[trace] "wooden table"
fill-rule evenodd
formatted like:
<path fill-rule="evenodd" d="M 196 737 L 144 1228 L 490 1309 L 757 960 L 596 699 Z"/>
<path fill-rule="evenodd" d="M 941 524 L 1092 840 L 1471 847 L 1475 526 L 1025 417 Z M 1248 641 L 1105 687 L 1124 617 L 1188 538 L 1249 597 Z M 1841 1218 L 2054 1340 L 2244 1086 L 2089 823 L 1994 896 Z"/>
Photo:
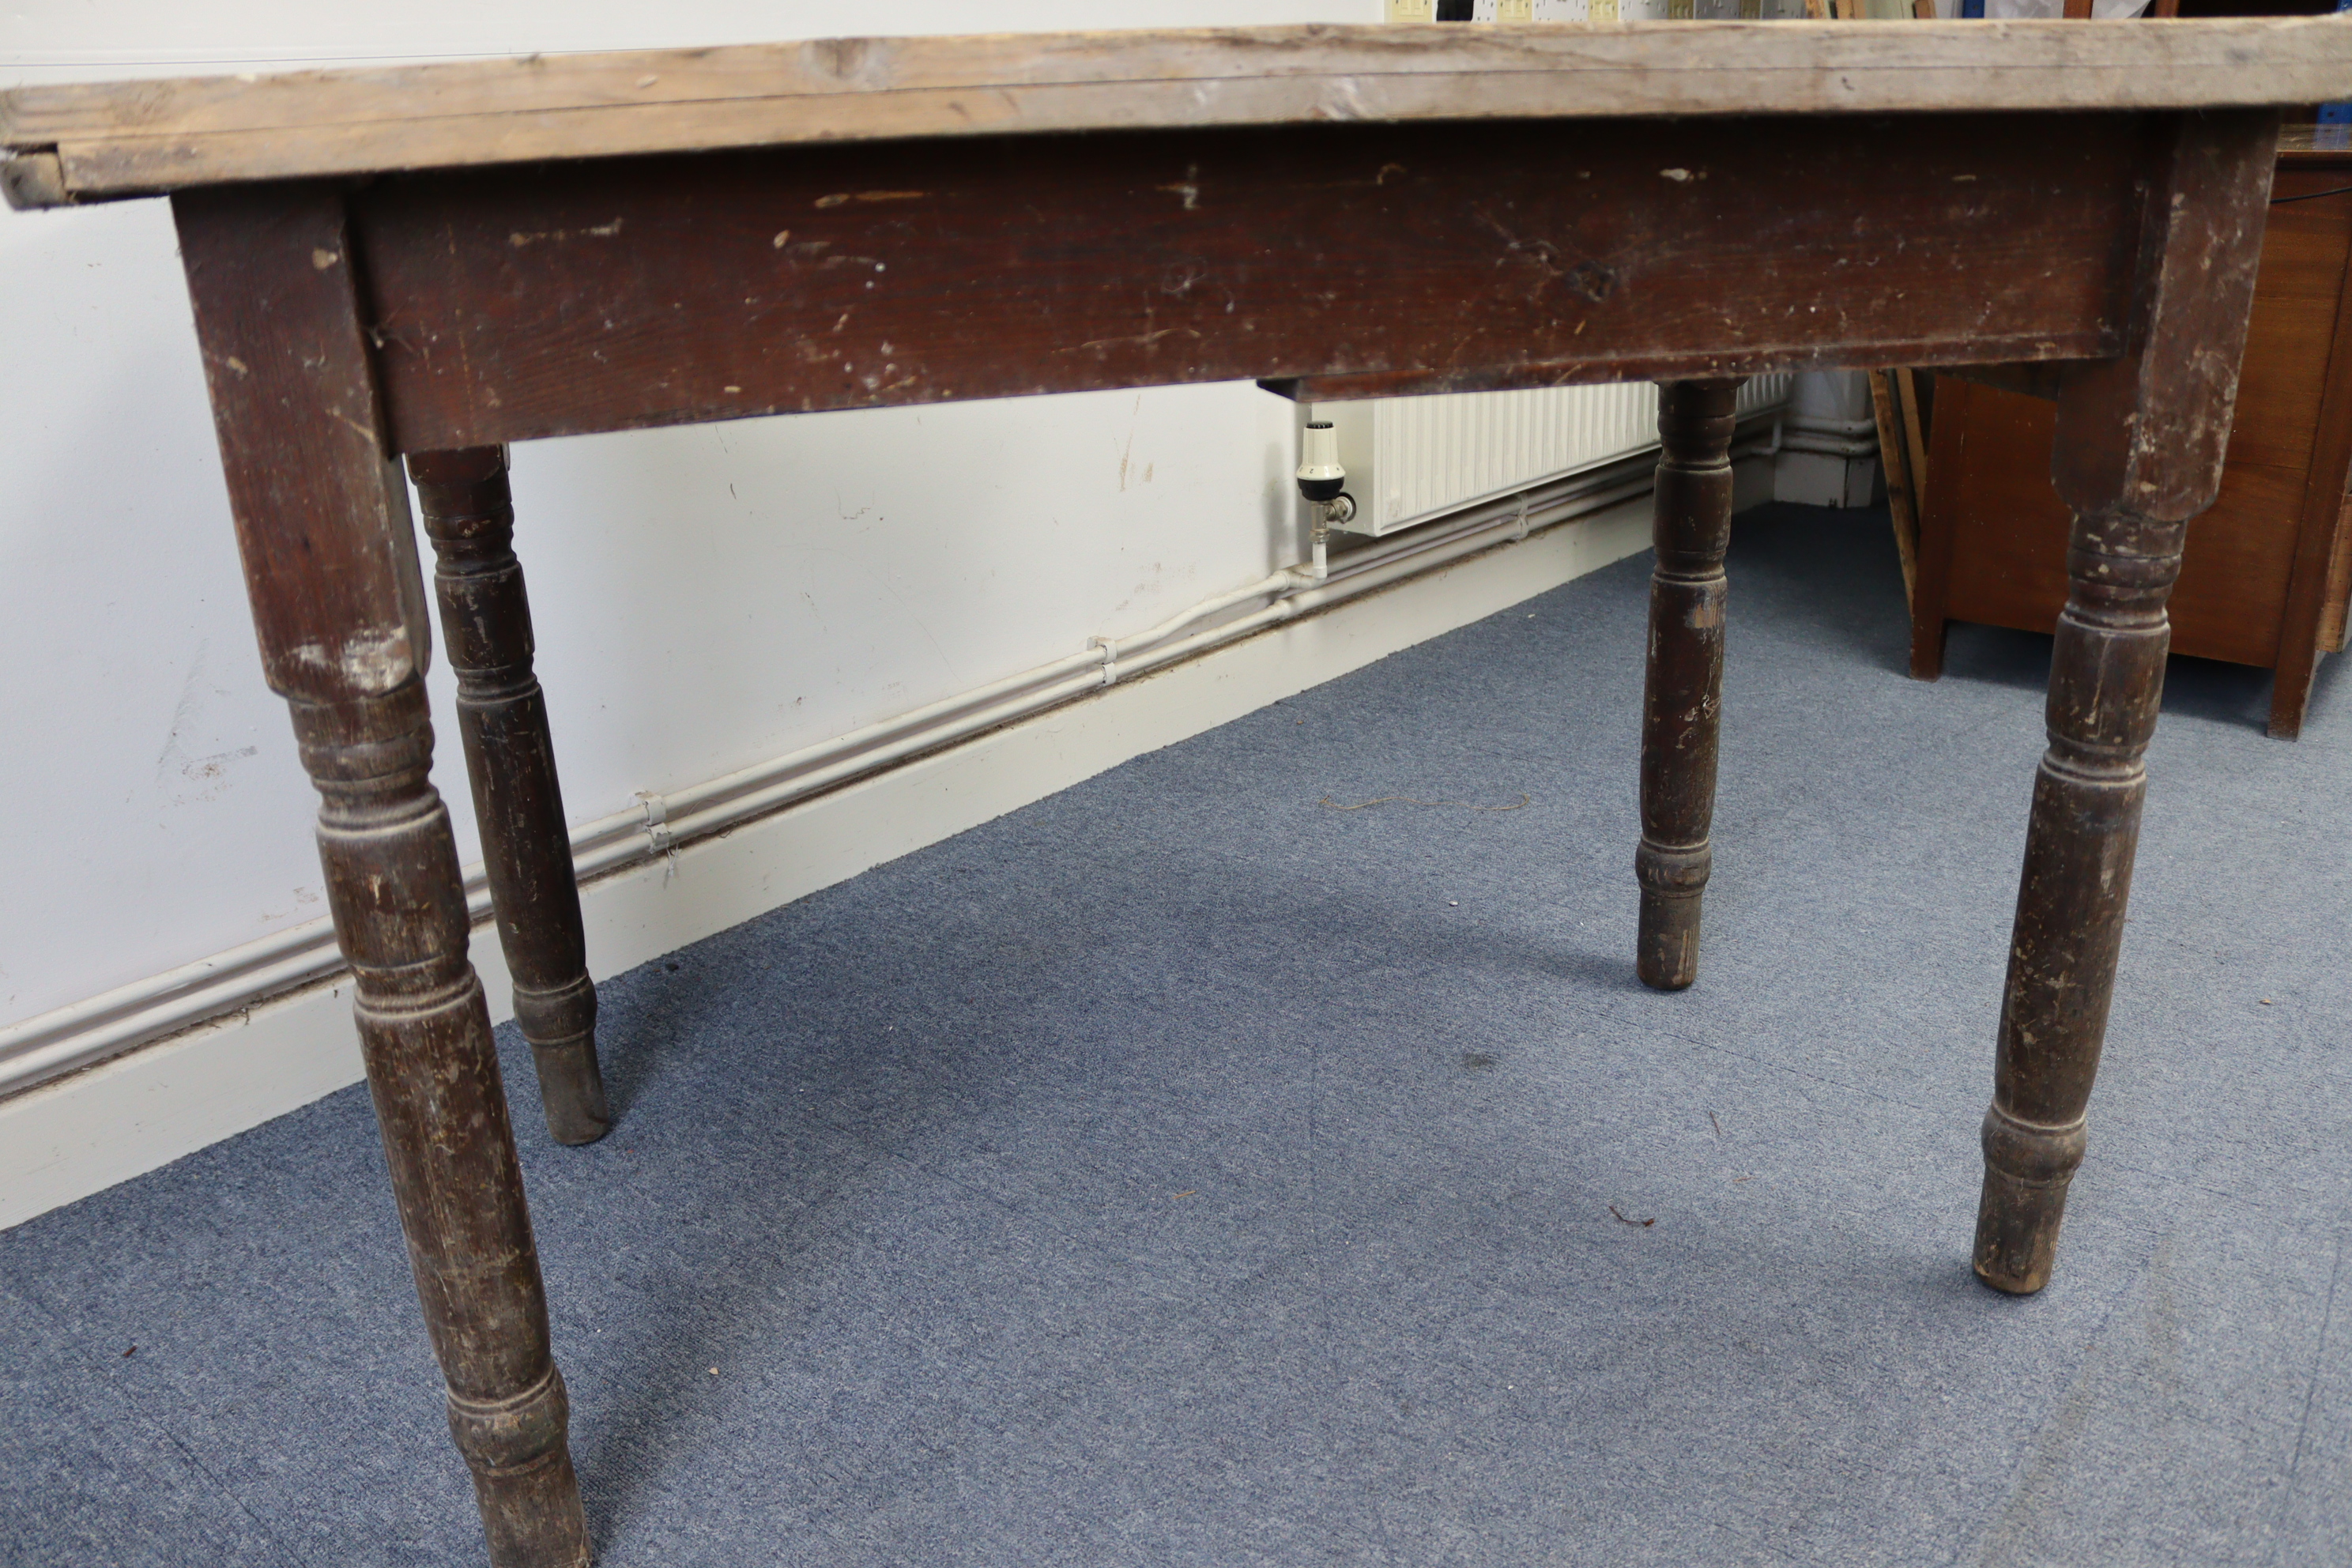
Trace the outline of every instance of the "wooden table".
<path fill-rule="evenodd" d="M 537 437 L 767 414 L 1256 376 L 1315 399 L 1655 377 L 1665 382 L 1642 770 L 1637 972 L 1664 990 L 1694 982 L 1717 754 L 1734 393 L 1740 377 L 1798 366 L 1958 365 L 2056 397 L 2055 487 L 2075 517 L 1995 1068 L 1974 1268 L 1993 1287 L 2025 1293 L 2046 1283 L 2109 1003 L 2185 524 L 2214 499 L 2264 220 L 2279 105 L 2352 96 L 2352 21 L 1319 28 L 858 41 L 22 90 L 0 106 L 8 199 L 37 206 L 168 193 L 173 205 L 263 659 L 322 800 L 318 839 L 416 1282 L 497 1564 L 584 1563 L 588 1554 L 541 1279 L 446 814 L 428 784 L 427 618 L 401 458 L 421 495 L 500 932 L 559 1138 L 585 1142 L 606 1127 L 576 899 L 511 528 L 503 444 Z"/>

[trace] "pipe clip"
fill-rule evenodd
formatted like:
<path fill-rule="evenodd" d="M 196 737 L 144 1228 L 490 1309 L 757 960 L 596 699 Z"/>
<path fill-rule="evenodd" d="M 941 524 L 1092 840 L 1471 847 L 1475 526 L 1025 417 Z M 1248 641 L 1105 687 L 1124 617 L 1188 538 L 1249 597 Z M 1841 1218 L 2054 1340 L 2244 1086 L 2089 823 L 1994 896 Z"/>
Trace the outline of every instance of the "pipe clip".
<path fill-rule="evenodd" d="M 1102 664 L 1101 687 L 1108 688 L 1115 684 L 1118 673 L 1116 640 L 1097 637 L 1089 639 L 1089 646 L 1099 653 Z"/>
<path fill-rule="evenodd" d="M 637 791 L 636 795 L 646 816 L 645 828 L 652 855 L 667 858 L 674 872 L 676 864 L 676 835 L 667 822 L 666 798 L 657 793 Z"/>

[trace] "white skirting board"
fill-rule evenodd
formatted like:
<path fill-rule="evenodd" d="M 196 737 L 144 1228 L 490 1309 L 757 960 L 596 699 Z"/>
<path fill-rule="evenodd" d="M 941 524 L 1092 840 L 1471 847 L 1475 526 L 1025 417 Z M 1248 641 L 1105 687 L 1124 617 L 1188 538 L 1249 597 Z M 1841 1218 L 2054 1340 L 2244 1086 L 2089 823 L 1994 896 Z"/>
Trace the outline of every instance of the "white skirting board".
<path fill-rule="evenodd" d="M 590 972 L 602 980 L 1078 783 L 1131 758 L 1169 745 L 1496 612 L 1646 548 L 1651 501 L 1646 495 L 1314 616 L 1276 626 L 1199 658 L 898 766 L 682 849 L 672 862 L 654 862 L 587 883 L 583 889 Z M 354 1083 L 362 1077 L 345 974 L 199 1026 L 0 1103 L 0 1229 L 158 1167 Z M 498 1021 L 510 1016 L 509 980 L 490 925 L 477 926 L 471 952 Z M 1769 496 L 1769 464 L 1739 463 L 1742 505 Z"/>

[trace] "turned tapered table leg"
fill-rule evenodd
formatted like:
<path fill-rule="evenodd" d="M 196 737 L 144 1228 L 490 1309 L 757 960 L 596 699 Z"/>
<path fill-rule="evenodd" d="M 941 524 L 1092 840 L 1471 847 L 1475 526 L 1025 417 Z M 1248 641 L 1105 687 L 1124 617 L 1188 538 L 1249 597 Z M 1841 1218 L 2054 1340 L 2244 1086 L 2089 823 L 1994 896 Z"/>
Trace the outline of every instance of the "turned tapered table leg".
<path fill-rule="evenodd" d="M 521 1032 L 532 1048 L 549 1128 L 558 1142 L 581 1145 L 604 1136 L 611 1122 L 595 1049 L 596 994 L 586 971 L 583 926 L 543 697 L 532 668 L 533 641 L 523 574 L 511 548 L 513 514 L 504 448 L 478 447 L 410 456 L 407 461 L 438 562 L 436 580 L 444 638 L 457 681 L 459 727 L 481 835 L 497 927 L 513 982 L 513 1003 Z"/>
<path fill-rule="evenodd" d="M 1739 379 L 1661 383 L 1660 453 L 1654 500 L 1654 563 L 1651 592 L 1640 783 L 1642 834 L 1634 862 L 1641 895 L 1636 958 L 1638 978 L 1654 988 L 1687 988 L 1696 978 L 1702 897 L 1711 867 L 1709 835 L 1717 767 L 1720 698 L 1727 583 L 1722 567 L 1729 536 L 1733 479 L 1728 455 Z"/>
<path fill-rule="evenodd" d="M 585 1568 L 590 1551 L 568 1444 L 566 1391 L 551 1357 L 548 1310 L 486 1002 L 467 956 L 469 920 L 450 818 L 429 781 L 433 739 L 423 678 L 431 642 L 406 490 L 389 449 L 341 194 L 327 185 L 215 187 L 175 195 L 174 209 L 265 677 L 289 700 L 304 763 L 322 799 L 317 836 L 338 941 L 352 973 L 358 1032 L 424 1319 L 444 1374 L 449 1427 L 471 1475 L 494 1568 Z"/>
<path fill-rule="evenodd" d="M 2143 757 L 2156 726 L 2169 637 L 2165 604 L 2178 574 L 2189 521 L 2210 505 L 2218 490 L 2260 247 L 2276 116 L 2251 111 L 2184 116 L 2172 125 L 2167 182 L 2149 195 L 2137 318 L 2124 355 L 2071 370 L 2059 401 L 2053 481 L 2074 514 L 2068 560 L 2071 593 L 2055 631 L 2047 713 L 2049 745 L 2036 778 L 1997 1048 L 1994 1096 L 1981 1130 L 1985 1173 L 1972 1258 L 1977 1276 L 2001 1291 L 2030 1294 L 2049 1283 L 2069 1184 L 2085 1152 L 2087 1108 L 2113 994 L 2146 783 Z"/>
<path fill-rule="evenodd" d="M 305 763 L 323 798 L 318 834 L 338 935 L 354 974 L 359 1026 L 369 1080 L 425 1321 L 446 1381 L 452 1437 L 471 1468 L 493 1563 L 503 1568 L 567 1568 L 588 1558 L 567 1438 L 568 1398 L 551 1356 L 547 1310 L 486 1001 L 466 953 L 469 923 L 448 815 L 428 781 L 433 740 L 422 681 L 414 678 L 393 691 L 330 705 L 295 700 L 292 710 Z"/>
<path fill-rule="evenodd" d="M 1981 1131 L 1986 1170 L 1974 1255 L 1975 1271 L 1989 1283 L 2016 1294 L 2040 1289 L 2051 1276 L 2067 1187 L 2085 1152 L 2087 1107 L 2111 999 L 2145 789 L 2144 752 L 2155 727 L 2169 638 L 2165 603 L 2178 573 L 2187 524 L 2122 515 L 2076 518 L 2070 553 L 2071 592 L 2055 634 L 2047 722 L 2050 743 L 2036 777 L 1997 1053 L 1994 1097 Z"/>

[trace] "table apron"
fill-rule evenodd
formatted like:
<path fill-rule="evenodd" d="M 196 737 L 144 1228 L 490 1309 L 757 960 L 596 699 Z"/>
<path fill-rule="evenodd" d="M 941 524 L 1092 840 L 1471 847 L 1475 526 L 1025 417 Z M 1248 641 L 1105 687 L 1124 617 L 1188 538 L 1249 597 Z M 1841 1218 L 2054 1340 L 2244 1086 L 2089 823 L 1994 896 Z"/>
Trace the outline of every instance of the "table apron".
<path fill-rule="evenodd" d="M 2057 361 L 2114 357 L 2127 331 L 2146 193 L 2161 174 L 2168 114 L 2052 112 L 1220 129 L 874 143 L 522 165 L 380 178 L 350 192 L 352 228 L 393 442 L 404 452 L 750 416 L 1257 377 L 1357 395 L 1745 374 L 1814 365 Z"/>

